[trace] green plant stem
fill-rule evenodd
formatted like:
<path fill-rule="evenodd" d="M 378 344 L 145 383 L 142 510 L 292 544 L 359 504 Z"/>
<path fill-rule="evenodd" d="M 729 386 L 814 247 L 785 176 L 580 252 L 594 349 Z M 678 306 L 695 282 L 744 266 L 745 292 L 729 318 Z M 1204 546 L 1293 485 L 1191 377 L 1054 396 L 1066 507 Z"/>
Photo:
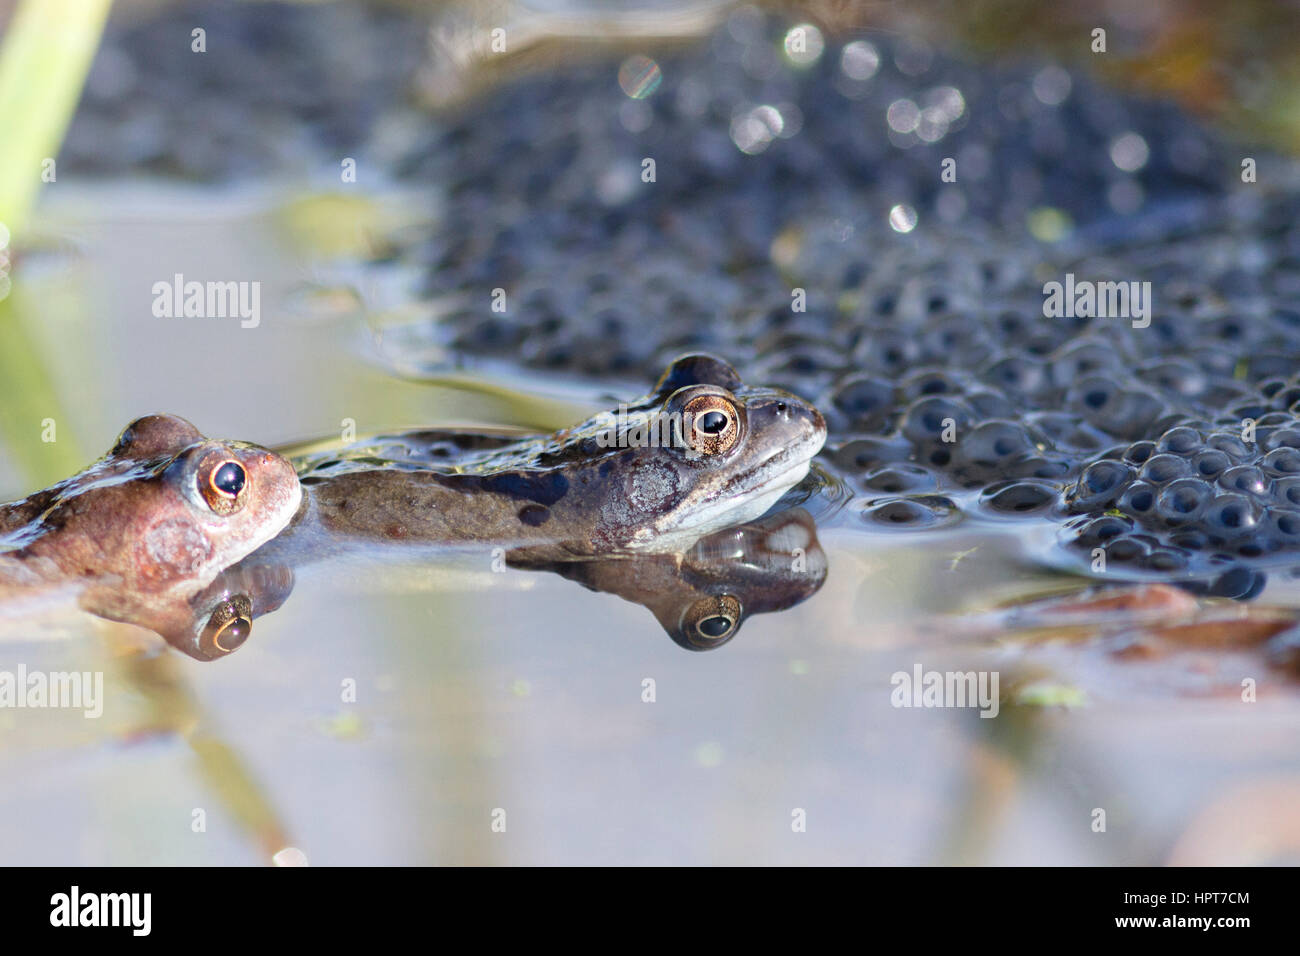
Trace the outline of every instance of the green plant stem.
<path fill-rule="evenodd" d="M 98 45 L 112 0 L 21 0 L 0 48 L 0 184 L 0 223 L 6 224 L 11 235 L 16 237 L 23 229 L 42 179 L 43 161 L 55 157 L 77 104 L 85 78 Z"/>

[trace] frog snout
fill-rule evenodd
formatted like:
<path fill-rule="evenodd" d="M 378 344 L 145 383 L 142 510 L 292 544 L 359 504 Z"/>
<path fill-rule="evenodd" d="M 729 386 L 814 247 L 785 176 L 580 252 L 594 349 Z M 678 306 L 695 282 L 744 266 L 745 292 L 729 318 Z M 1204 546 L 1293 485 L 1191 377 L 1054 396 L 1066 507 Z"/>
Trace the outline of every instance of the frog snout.
<path fill-rule="evenodd" d="M 789 435 L 792 440 L 808 439 L 825 434 L 826 424 L 820 413 L 813 407 L 793 397 L 769 399 L 750 411 L 750 428 L 769 426 L 778 427 L 781 433 Z"/>

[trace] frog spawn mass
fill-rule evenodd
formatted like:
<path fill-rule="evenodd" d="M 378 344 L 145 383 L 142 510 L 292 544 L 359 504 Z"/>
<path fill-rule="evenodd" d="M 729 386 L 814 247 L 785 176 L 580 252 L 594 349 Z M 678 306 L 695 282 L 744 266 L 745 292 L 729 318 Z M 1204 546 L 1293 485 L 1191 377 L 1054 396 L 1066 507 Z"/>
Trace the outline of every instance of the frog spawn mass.
<path fill-rule="evenodd" d="M 463 303 L 438 321 L 406 330 L 406 359 L 426 350 L 512 357 L 534 367 L 616 377 L 654 366 L 680 348 L 710 348 L 735 360 L 745 375 L 815 398 L 830 423 L 829 462 L 865 500 L 864 516 L 873 526 L 945 527 L 957 516 L 956 491 L 978 490 L 978 509 L 990 515 L 1044 515 L 1060 521 L 1068 550 L 1094 571 L 1178 579 L 1223 596 L 1251 597 L 1264 582 L 1257 569 L 1300 547 L 1300 378 L 1300 200 L 1238 181 L 1237 161 L 1194 123 L 1165 106 L 1123 98 L 1050 66 L 979 70 L 935 58 L 918 73 L 905 43 L 851 41 L 800 70 L 780 58 L 782 28 L 746 32 L 726 28 L 697 52 L 663 62 L 663 83 L 650 100 L 628 100 L 605 69 L 583 68 L 509 86 L 433 135 L 406 174 L 444 180 L 453 213 L 413 254 L 430 263 L 428 291 Z M 1152 310 L 1145 316 L 1044 317 L 1045 283 L 1071 274 L 1093 281 L 1150 282 Z M 736 120 L 763 103 L 776 103 L 766 121 L 800 125 L 753 149 Z M 945 128 L 901 132 L 891 117 L 911 103 Z M 657 160 L 653 184 L 634 175 L 644 155 Z M 941 162 L 956 157 L 957 182 L 940 182 Z M 511 302 L 503 314 L 488 306 L 494 286 Z M 855 56 L 879 67 L 865 83 Z"/>
<path fill-rule="evenodd" d="M 697 45 L 638 70 L 659 82 L 621 87 L 618 59 L 564 66 L 512 80 L 451 116 L 422 124 L 393 171 L 441 199 L 439 222 L 418 238 L 395 240 L 398 259 L 427 270 L 424 290 L 438 305 L 438 319 L 392 330 L 386 337 L 406 368 L 445 363 L 449 354 L 498 357 L 535 368 L 630 381 L 653 375 L 677 353 L 704 348 L 729 358 L 747 380 L 782 386 L 818 403 L 831 429 L 823 459 L 865 502 L 864 515 L 873 526 L 932 527 L 947 525 L 974 489 L 981 513 L 1050 517 L 1082 567 L 1104 554 L 1108 572 L 1200 581 L 1217 593 L 1248 597 L 1263 581 L 1257 568 L 1288 560 L 1300 511 L 1292 482 L 1300 344 L 1300 204 L 1292 165 L 1260 156 L 1260 183 L 1241 184 L 1241 156 L 1174 107 L 1102 89 L 1080 72 L 1045 62 L 966 65 L 905 36 L 822 37 L 804 27 L 801 47 L 790 22 L 746 10 Z M 1080 279 L 1152 282 L 1150 324 L 1137 329 L 1129 318 L 1045 318 L 1044 282 Z M 366 95 L 389 111 L 402 109 L 386 74 Z M 373 18 L 355 28 L 397 36 L 394 24 Z M 114 49 L 127 55 L 144 42 L 137 35 Z M 167 69 L 136 57 L 136 73 Z M 497 288 L 505 292 L 505 312 L 490 308 Z M 954 158 L 955 182 L 939 173 Z M 286 75 L 275 89 L 302 87 Z"/>

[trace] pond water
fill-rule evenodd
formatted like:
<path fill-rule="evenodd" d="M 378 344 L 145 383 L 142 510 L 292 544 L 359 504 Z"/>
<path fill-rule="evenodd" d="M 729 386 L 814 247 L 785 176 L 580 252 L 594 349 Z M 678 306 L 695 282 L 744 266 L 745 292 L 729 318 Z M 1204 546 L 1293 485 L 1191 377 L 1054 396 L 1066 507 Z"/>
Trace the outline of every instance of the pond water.
<path fill-rule="evenodd" d="M 951 513 L 920 534 L 864 519 L 864 488 L 820 465 L 774 519 L 707 542 L 678 568 L 647 562 L 559 574 L 503 566 L 494 554 L 365 547 L 297 567 L 277 577 L 246 643 L 211 663 L 180 654 L 151 632 L 54 606 L 39 614 L 0 614 L 0 670 L 103 672 L 103 711 L 0 708 L 0 863 L 13 864 L 1165 864 L 1247 864 L 1300 861 L 1300 681 L 1269 662 L 1250 629 L 1300 609 L 1300 584 L 1276 574 L 1254 604 L 1216 604 L 1209 625 L 1151 638 L 1180 613 L 1170 596 L 1070 617 L 1067 597 L 1089 583 L 1062 555 L 1059 520 Z M 403 109 L 382 121 L 362 107 L 422 50 L 416 41 L 394 49 L 391 65 L 373 54 L 403 23 L 363 34 L 361 6 L 337 3 L 247 31 L 238 16 L 205 9 L 213 35 L 247 42 L 231 78 L 213 56 L 208 90 L 237 89 L 254 119 L 213 93 L 210 113 L 170 140 L 158 120 L 185 90 L 136 95 L 129 50 L 152 49 L 145 33 L 102 56 L 89 120 L 74 126 L 67 154 L 109 182 L 68 175 L 47 186 L 0 313 L 0 500 L 12 500 L 74 472 L 107 450 L 127 421 L 156 411 L 184 415 L 206 434 L 280 446 L 423 425 L 493 425 L 552 431 L 645 392 L 650 347 L 588 377 L 535 368 L 589 343 L 586 320 L 531 329 L 519 363 L 456 294 L 477 288 L 486 268 L 534 268 L 523 289 L 601 301 L 618 320 L 620 263 L 647 267 L 627 288 L 686 306 L 654 327 L 694 333 L 691 308 L 789 294 L 742 228 L 725 264 L 716 242 L 732 225 L 772 227 L 748 202 L 818 154 L 793 151 L 767 180 L 740 165 L 777 140 L 804 149 L 795 120 L 817 121 L 788 102 L 696 137 L 689 118 L 709 115 L 707 71 L 646 106 L 659 81 L 656 61 L 626 60 L 609 113 L 587 113 L 586 153 L 539 113 L 550 101 L 524 80 L 470 132 L 448 127 L 421 156 L 421 114 Z M 963 73 L 966 93 L 921 79 L 933 51 L 905 40 L 886 84 L 866 88 L 880 61 L 871 42 L 844 49 L 834 81 L 847 101 L 920 96 L 939 141 L 983 105 L 1017 127 L 988 143 L 1020 163 L 1018 137 L 1053 156 L 1070 77 L 1049 66 L 1016 87 L 1014 110 L 979 72 Z M 622 164 L 647 128 L 655 148 L 691 155 L 695 175 L 737 178 L 718 215 L 666 222 L 673 241 L 660 243 L 632 217 L 608 255 L 555 256 L 554 248 L 602 241 L 581 217 L 537 215 L 535 234 L 509 222 L 525 192 L 551 201 L 590 188 L 613 210 L 636 188 Z M 769 264 L 854 276 L 850 199 L 932 193 L 916 115 L 895 136 L 824 124 L 846 150 L 909 163 L 896 181 L 849 190 L 829 175 L 805 236 L 779 231 Z M 276 111 L 300 105 L 298 85 L 322 85 L 342 105 L 320 122 L 325 142 L 373 124 L 380 157 L 410 150 L 419 187 L 373 177 L 340 191 L 337 167 L 280 177 L 264 171 L 301 144 Z M 1054 184 L 1032 160 L 1019 180 L 970 190 L 971 215 L 1029 224 L 1034 237 L 999 246 L 1010 284 L 1073 217 L 1083 225 L 1101 204 L 1077 188 L 1067 210 L 1033 206 Z M 960 203 L 950 233 L 916 230 L 916 209 L 872 211 L 885 274 L 956 258 L 974 275 L 983 239 Z M 712 584 L 715 564 L 745 579 L 748 618 L 734 639 L 692 654 L 668 631 Z M 817 377 L 842 356 L 778 325 L 765 337 L 737 321 L 698 324 L 777 375 Z M 154 284 L 174 279 L 260 282 L 260 319 L 156 317 Z M 1195 134 L 1129 179 L 1080 161 L 1070 175 L 1121 184 L 1110 205 L 1204 185 L 1205 171 L 1175 161 L 1214 153 Z M 750 71 L 717 95 L 786 82 L 754 9 L 717 33 L 713 69 Z M 932 707 L 901 689 L 937 671 L 998 680 L 985 707 Z M 1250 207 L 1206 241 L 1205 260 L 1232 264 L 1258 214 Z M 261 79 L 260 43 L 279 43 L 304 71 L 282 86 Z M 1145 220 L 1155 269 L 1186 222 L 1164 208 Z M 1132 221 L 1103 214 L 1055 262 L 1133 229 Z M 499 182 L 455 160 L 479 136 L 502 156 Z M 573 164 L 538 176 L 517 161 L 530 136 Z M 1103 98 L 1085 100 L 1103 140 L 1111 123 L 1151 119 Z M 182 186 L 138 171 L 171 165 L 188 175 L 232 178 L 238 185 Z M 332 61 L 311 54 L 354 22 L 360 39 Z M 901 287 L 899 315 L 925 298 L 934 268 Z M 451 356 L 430 329 L 467 340 L 474 360 Z M 558 110 L 584 89 L 582 76 L 556 85 Z M 1139 169 L 1133 133 L 1109 154 Z M 184 49 L 156 61 L 160 71 L 191 69 Z M 668 171 L 665 188 L 716 194 Z M 795 546 L 812 571 L 782 562 Z M 429 239 L 430 222 L 463 241 Z M 979 496 L 942 487 L 962 505 Z M 539 293 L 526 308 L 556 305 Z"/>
<path fill-rule="evenodd" d="M 1287 851 L 1280 836 L 1295 804 L 1300 694 L 1253 659 L 1215 651 L 1128 662 L 1089 642 L 990 640 L 958 622 L 955 612 L 1058 589 L 1062 581 L 1024 558 L 1026 535 L 968 524 L 944 535 L 868 534 L 848 511 L 814 506 L 829 573 L 821 590 L 792 610 L 751 618 L 734 641 L 710 653 L 683 652 L 644 608 L 542 572 L 491 573 L 472 562 L 334 560 L 303 571 L 283 609 L 258 619 L 247 645 L 212 665 L 186 659 L 137 629 L 83 619 L 6 623 L 4 661 L 34 670 L 106 669 L 104 717 L 50 710 L 0 710 L 1 844 L 5 863 L 257 863 L 290 846 L 314 863 L 811 863 L 1260 861 Z M 520 416 L 521 397 L 404 382 L 386 373 L 332 267 L 284 228 L 284 194 L 211 194 L 66 187 L 46 196 L 43 231 L 59 240 L 42 252 L 25 294 L 11 301 L 38 342 L 52 391 L 72 413 L 59 435 L 85 461 L 110 444 L 121 423 L 147 411 L 182 411 L 208 433 L 275 442 L 331 433 L 347 417 L 363 432 L 414 422 L 542 423 L 585 411 L 579 387 Z M 266 314 L 256 330 L 218 319 L 154 319 L 150 309 L 154 276 L 263 275 Z M 891 675 L 924 668 L 998 670 L 1003 687 L 1038 688 L 988 722 L 971 710 L 894 708 Z M 1204 821 L 1218 813 L 1245 827 L 1234 842 Z M 1239 674 L 1260 679 L 1259 702 L 1240 702 Z M 47 453 L 35 422 L 26 458 Z M 1090 828 L 1096 807 L 1107 808 L 1106 833 Z M 5 494 L 23 494 L 22 478 L 7 473 Z M 1248 825 L 1233 807 L 1265 807 Z M 796 810 L 806 811 L 806 833 L 791 829 Z M 110 349 L 120 362 L 94 361 Z"/>

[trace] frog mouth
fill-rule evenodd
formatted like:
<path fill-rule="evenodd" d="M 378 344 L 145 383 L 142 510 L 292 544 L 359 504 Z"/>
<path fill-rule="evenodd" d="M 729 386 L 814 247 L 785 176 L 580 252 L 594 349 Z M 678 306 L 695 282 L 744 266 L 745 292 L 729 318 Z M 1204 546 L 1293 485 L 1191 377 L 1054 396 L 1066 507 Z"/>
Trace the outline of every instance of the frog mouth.
<path fill-rule="evenodd" d="M 786 492 L 798 484 L 808 474 L 813 454 L 804 455 L 786 453 L 781 456 L 788 460 L 774 469 L 775 462 L 769 461 L 761 468 L 766 476 L 730 499 L 735 504 L 723 513 L 727 524 L 752 520 L 767 512 Z"/>
<path fill-rule="evenodd" d="M 736 478 L 734 483 L 736 487 L 728 489 L 734 496 L 746 498 L 770 492 L 778 488 L 784 490 L 794 486 L 807 475 L 812 460 L 820 450 L 824 442 L 824 436 L 816 436 L 780 449 L 761 462 L 749 472 Z M 749 484 L 758 475 L 763 475 L 756 483 Z"/>
<path fill-rule="evenodd" d="M 632 545 L 633 550 L 671 551 L 680 549 L 711 533 L 756 519 L 765 513 L 791 488 L 804 478 L 808 472 L 813 458 L 822 445 L 822 440 L 810 439 L 778 450 L 749 471 L 734 477 L 706 507 L 697 510 L 690 521 L 673 527 L 662 527 L 655 533 L 645 532 L 639 541 Z"/>
<path fill-rule="evenodd" d="M 753 488 L 754 492 L 766 490 L 780 484 L 791 486 L 801 480 L 808 472 L 812 459 L 820 448 L 820 443 L 815 447 L 805 450 L 784 450 L 762 465 L 763 470 L 777 469 Z"/>

